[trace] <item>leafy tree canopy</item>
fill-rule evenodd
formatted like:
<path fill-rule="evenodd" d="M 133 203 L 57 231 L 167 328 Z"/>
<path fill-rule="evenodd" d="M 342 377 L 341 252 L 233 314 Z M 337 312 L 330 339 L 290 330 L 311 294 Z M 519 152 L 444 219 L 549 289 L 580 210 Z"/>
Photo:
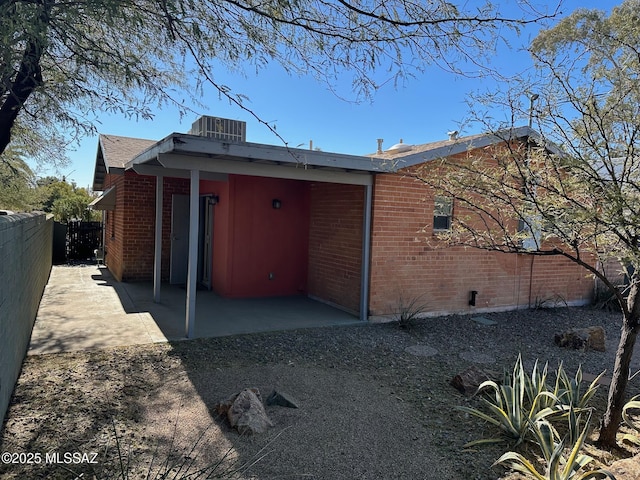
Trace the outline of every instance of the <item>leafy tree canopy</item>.
<path fill-rule="evenodd" d="M 86 189 L 77 187 L 74 183 L 70 183 L 53 177 L 47 177 L 37 181 L 36 194 L 39 200 L 40 208 L 44 211 L 53 214 L 55 220 L 65 223 L 71 220 L 99 220 L 99 212 L 90 211 L 88 206 L 95 197 L 91 196 Z"/>
<path fill-rule="evenodd" d="M 0 162 L 0 209 L 16 211 L 31 211 L 37 204 L 32 184 L 33 174 L 31 170 L 25 161 L 13 152 L 11 148 L 5 152 L 5 157 L 9 160 L 6 162 Z"/>
<path fill-rule="evenodd" d="M 602 423 L 599 440 L 603 446 L 614 447 L 623 405 L 631 356 L 640 324 L 640 84 L 640 0 L 627 0 L 607 14 L 601 11 L 580 9 L 551 28 L 540 33 L 529 48 L 537 67 L 533 78 L 523 79 L 505 94 L 492 95 L 481 100 L 493 104 L 499 100 L 512 115 L 504 122 L 491 122 L 483 115 L 488 127 L 504 140 L 502 147 L 486 154 L 484 159 L 461 162 L 442 161 L 443 174 L 435 180 L 424 173 L 420 176 L 424 181 L 454 197 L 465 214 L 459 215 L 447 240 L 486 249 L 537 255 L 561 255 L 581 265 L 603 282 L 616 297 L 623 312 L 623 327 L 610 390 L 608 408 Z M 538 130 L 524 143 L 514 138 L 514 123 L 524 123 L 526 118 Z M 623 267 L 628 282 L 619 283 L 618 273 Z"/>
<path fill-rule="evenodd" d="M 236 70 L 250 64 L 257 70 L 274 61 L 293 73 L 310 73 L 330 85 L 343 70 L 351 71 L 354 91 L 366 97 L 379 86 L 373 71 L 384 71 L 384 81 L 409 75 L 432 63 L 450 69 L 465 62 L 476 67 L 490 53 L 506 27 L 516 30 L 523 25 L 553 16 L 555 12 L 538 12 L 523 1 L 523 10 L 513 17 L 500 16 L 498 6 L 489 2 L 459 6 L 443 0 L 416 2 L 409 0 L 358 1 L 292 0 L 266 1 L 244 0 L 97 0 L 66 2 L 58 0 L 0 0 L 0 155 L 9 143 L 11 129 L 16 122 L 24 127 L 35 126 L 42 139 L 94 132 L 94 117 L 99 112 L 113 112 L 130 117 L 149 118 L 152 106 L 173 104 L 184 109 L 183 99 L 196 100 L 206 84 L 212 86 L 223 96 L 242 107 L 245 96 L 218 82 L 216 72 L 220 69 Z M 21 134 L 13 130 L 14 138 Z"/>

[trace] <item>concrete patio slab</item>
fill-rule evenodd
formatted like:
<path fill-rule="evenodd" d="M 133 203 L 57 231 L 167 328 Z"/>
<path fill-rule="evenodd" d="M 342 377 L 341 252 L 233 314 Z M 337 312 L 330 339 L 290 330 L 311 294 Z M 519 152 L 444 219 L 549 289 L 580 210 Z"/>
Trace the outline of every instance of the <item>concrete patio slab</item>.
<path fill-rule="evenodd" d="M 37 354 L 96 349 L 115 346 L 151 343 L 185 339 L 186 293 L 184 287 L 162 284 L 160 304 L 153 302 L 153 286 L 149 283 L 127 283 L 115 281 L 106 267 L 94 265 L 53 266 L 49 281 L 41 301 L 32 336 L 28 354 Z M 212 337 L 268 331 L 364 323 L 355 316 L 304 296 L 269 298 L 241 299 L 222 298 L 209 291 L 197 291 L 195 337 Z"/>
<path fill-rule="evenodd" d="M 41 300 L 29 347 L 28 354 L 56 353 L 66 351 L 89 350 L 122 345 L 141 344 L 168 341 L 149 313 L 135 311 L 131 303 L 127 305 L 126 298 L 114 288 L 112 278 L 106 269 L 93 265 L 53 266 L 50 277 Z"/>

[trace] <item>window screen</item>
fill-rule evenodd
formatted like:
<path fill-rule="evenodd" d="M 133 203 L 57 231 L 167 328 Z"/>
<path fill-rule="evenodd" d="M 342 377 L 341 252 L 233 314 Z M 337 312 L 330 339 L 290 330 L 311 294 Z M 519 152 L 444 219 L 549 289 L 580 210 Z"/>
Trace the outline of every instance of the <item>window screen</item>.
<path fill-rule="evenodd" d="M 436 196 L 434 200 L 434 221 L 433 226 L 434 230 L 449 230 L 451 227 L 453 200 L 451 197 L 441 196 Z"/>

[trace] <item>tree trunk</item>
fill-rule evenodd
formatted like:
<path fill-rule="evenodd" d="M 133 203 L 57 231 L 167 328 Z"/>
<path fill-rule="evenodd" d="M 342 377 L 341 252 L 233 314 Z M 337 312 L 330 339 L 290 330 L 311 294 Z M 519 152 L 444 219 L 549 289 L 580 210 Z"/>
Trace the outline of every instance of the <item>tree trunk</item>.
<path fill-rule="evenodd" d="M 41 60 L 46 43 L 46 35 L 49 23 L 49 16 L 52 5 L 52 0 L 39 0 L 40 10 L 34 21 L 41 31 L 31 35 L 27 39 L 24 51 L 15 78 L 6 80 L 6 84 L 3 84 L 1 94 L 3 101 L 0 107 L 0 155 L 5 151 L 11 140 L 11 131 L 20 112 L 24 107 L 26 102 L 33 92 L 43 84 L 41 65 Z"/>
<path fill-rule="evenodd" d="M 627 303 L 628 307 L 623 316 L 623 324 L 621 330 L 621 336 L 616 355 L 614 368 L 608 396 L 607 409 L 602 421 L 597 443 L 602 447 L 611 449 L 617 446 L 616 437 L 622 418 L 622 411 L 626 401 L 625 396 L 629 375 L 631 361 L 638 331 L 638 322 L 640 315 L 640 298 L 638 284 L 632 283 Z"/>

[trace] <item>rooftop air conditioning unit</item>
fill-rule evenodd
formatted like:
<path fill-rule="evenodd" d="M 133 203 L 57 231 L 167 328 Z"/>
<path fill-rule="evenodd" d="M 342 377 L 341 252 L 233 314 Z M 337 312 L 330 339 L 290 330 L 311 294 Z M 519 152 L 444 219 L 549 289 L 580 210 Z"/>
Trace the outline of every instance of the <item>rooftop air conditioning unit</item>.
<path fill-rule="evenodd" d="M 230 140 L 246 142 L 246 122 L 217 117 L 207 116 L 202 116 L 193 123 L 189 134 L 203 136 L 223 140 Z"/>

